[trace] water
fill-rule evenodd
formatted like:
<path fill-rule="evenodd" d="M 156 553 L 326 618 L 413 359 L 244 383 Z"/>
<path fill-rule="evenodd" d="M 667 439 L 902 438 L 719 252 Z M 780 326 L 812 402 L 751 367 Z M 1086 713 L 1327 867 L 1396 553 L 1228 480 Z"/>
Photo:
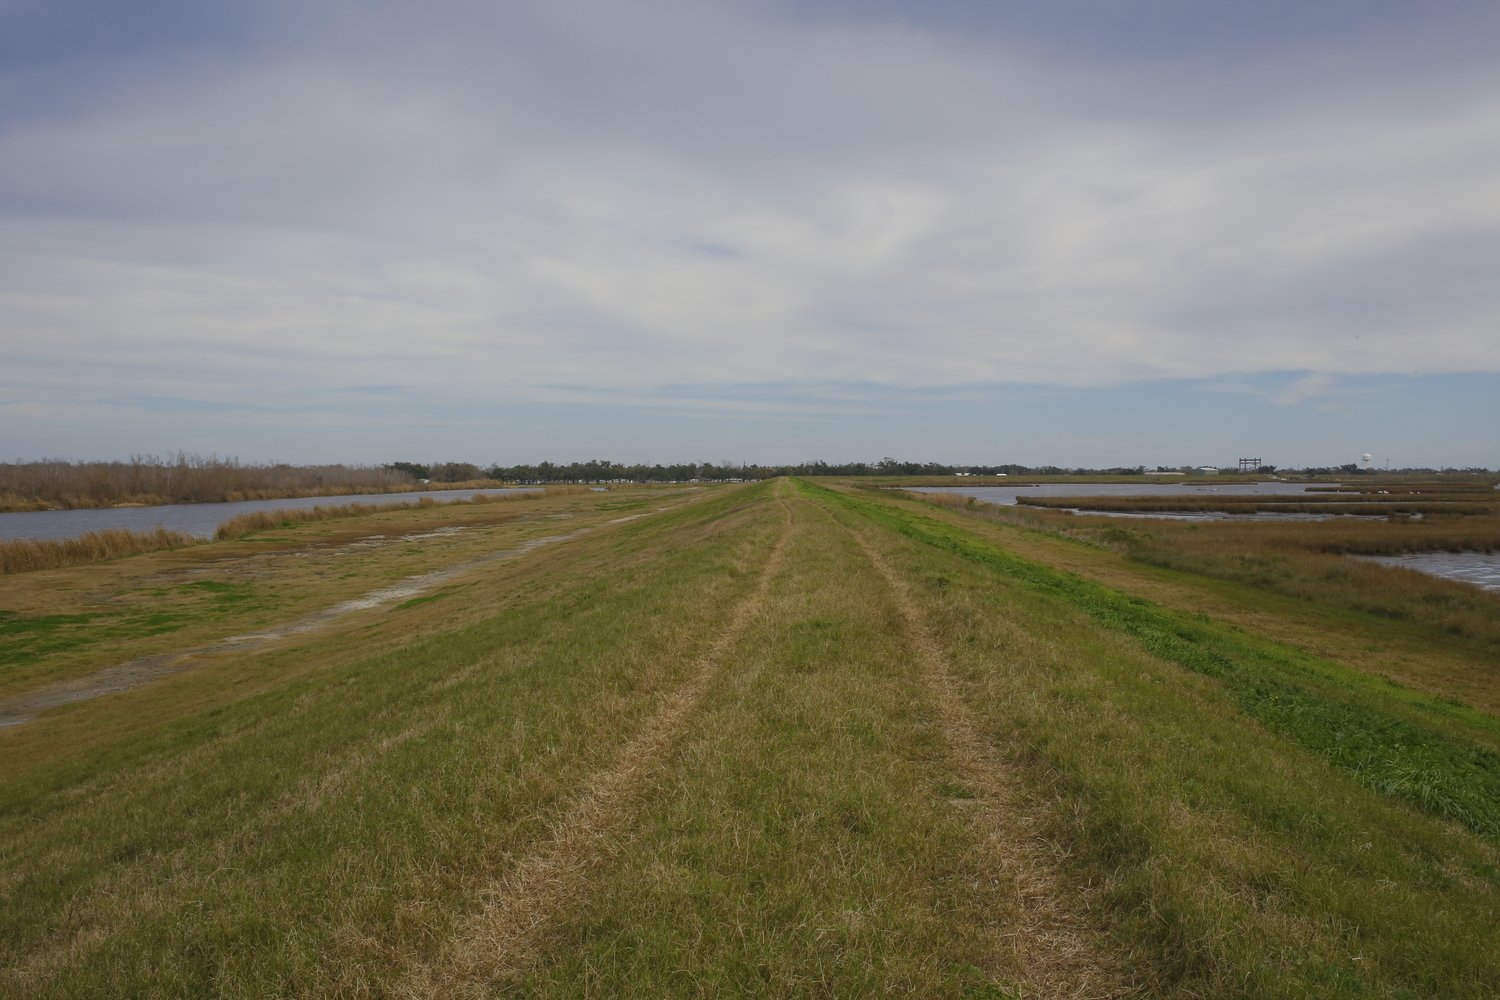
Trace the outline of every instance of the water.
<path fill-rule="evenodd" d="M 1500 592 L 1500 553 L 1468 552 L 1447 552 L 1411 553 L 1392 556 L 1358 556 L 1354 557 L 1387 565 L 1407 568 L 1448 579 L 1471 584 L 1492 592 Z"/>
<path fill-rule="evenodd" d="M 113 508 L 0 513 L 0 540 L 19 539 L 67 539 L 90 532 L 108 529 L 151 531 L 158 526 L 197 537 L 212 537 L 219 524 L 241 514 L 256 511 L 309 508 L 320 505 L 339 506 L 356 502 L 370 504 L 413 502 L 422 497 L 432 497 L 440 501 L 462 499 L 478 494 L 489 496 L 536 492 L 542 487 L 468 490 L 440 490 L 403 493 L 279 499 L 216 503 L 164 505 L 135 508 Z"/>
<path fill-rule="evenodd" d="M 913 492 L 957 494 L 1001 505 L 1016 505 L 1018 495 L 1049 497 L 1102 496 L 1267 496 L 1305 493 L 1309 485 L 1332 486 L 1336 483 L 1304 483 L 1273 482 L 1227 483 L 1220 485 L 1097 483 L 1051 483 L 1032 486 L 938 487 L 906 488 Z M 1220 512 L 1132 512 L 1074 511 L 1091 515 L 1189 520 L 1320 520 L 1347 515 L 1300 513 L 1230 514 Z"/>

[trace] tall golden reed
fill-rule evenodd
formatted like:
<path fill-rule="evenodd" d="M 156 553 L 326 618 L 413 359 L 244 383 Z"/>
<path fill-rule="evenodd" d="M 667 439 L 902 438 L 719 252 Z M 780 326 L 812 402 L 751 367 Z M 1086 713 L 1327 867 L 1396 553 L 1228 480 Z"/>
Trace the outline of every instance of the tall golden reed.
<path fill-rule="evenodd" d="M 93 562 L 151 551 L 180 548 L 200 544 L 206 540 L 159 527 L 149 532 L 136 532 L 119 529 L 109 529 L 88 533 L 75 538 L 58 540 L 22 539 L 0 542 L 0 575 L 56 568 Z"/>

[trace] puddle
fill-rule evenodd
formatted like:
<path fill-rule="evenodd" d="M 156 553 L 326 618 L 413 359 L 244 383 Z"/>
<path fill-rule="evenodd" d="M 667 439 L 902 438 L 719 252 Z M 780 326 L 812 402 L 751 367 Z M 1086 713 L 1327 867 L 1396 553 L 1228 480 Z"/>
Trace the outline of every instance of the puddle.
<path fill-rule="evenodd" d="M 1431 552 L 1413 553 L 1391 556 L 1352 556 L 1359 559 L 1376 562 L 1388 566 L 1397 566 L 1416 570 L 1427 574 L 1474 585 L 1488 591 L 1500 593 L 1500 552 L 1489 553 L 1467 551 L 1463 552 Z"/>

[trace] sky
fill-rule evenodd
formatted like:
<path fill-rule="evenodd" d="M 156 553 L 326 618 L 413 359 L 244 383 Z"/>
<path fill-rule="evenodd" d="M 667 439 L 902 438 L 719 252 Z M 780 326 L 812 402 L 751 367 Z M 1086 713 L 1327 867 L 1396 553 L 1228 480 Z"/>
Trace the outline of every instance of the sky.
<path fill-rule="evenodd" d="M 259 461 L 847 461 L 880 459 L 1085 466 L 1223 464 L 1250 455 L 1283 467 L 1342 464 L 1369 452 L 1377 464 L 1500 468 L 1500 4 L 1369 0 L 511 0 L 0 0 L 0 460 L 118 458 L 179 450 Z"/>

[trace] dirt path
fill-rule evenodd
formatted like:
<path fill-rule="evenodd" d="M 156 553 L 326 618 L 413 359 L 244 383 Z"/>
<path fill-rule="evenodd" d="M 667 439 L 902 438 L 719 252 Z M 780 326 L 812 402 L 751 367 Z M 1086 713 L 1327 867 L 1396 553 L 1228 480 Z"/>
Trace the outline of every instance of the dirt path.
<path fill-rule="evenodd" d="M 631 824 L 643 804 L 641 793 L 647 780 L 680 735 L 686 721 L 718 673 L 721 661 L 764 607 L 772 582 L 780 573 L 793 524 L 782 486 L 778 486 L 777 498 L 784 524 L 751 594 L 741 602 L 709 649 L 698 658 L 690 680 L 667 698 L 622 750 L 611 769 L 594 776 L 571 810 L 558 820 L 544 849 L 522 860 L 494 889 L 494 898 L 448 944 L 440 966 L 420 969 L 394 993 L 410 997 L 475 997 L 491 995 L 493 983 L 522 973 L 534 959 L 539 938 L 550 924 L 551 916 L 588 896 L 590 870 L 607 856 L 600 843 L 605 834 Z"/>
<path fill-rule="evenodd" d="M 1030 818 L 1021 814 L 1022 795 L 1014 775 L 1000 755 L 977 734 L 969 709 L 958 693 L 942 647 L 934 638 L 922 609 L 912 600 L 906 583 L 857 530 L 848 530 L 889 586 L 891 594 L 938 709 L 951 764 L 962 783 L 976 797 L 953 801 L 966 809 L 974 835 L 988 861 L 1016 885 L 1021 923 L 996 942 L 997 952 L 1009 952 L 1023 972 L 1026 999 L 1113 998 L 1136 994 L 1077 909 L 1069 905 L 1046 846 L 1034 833 Z"/>

